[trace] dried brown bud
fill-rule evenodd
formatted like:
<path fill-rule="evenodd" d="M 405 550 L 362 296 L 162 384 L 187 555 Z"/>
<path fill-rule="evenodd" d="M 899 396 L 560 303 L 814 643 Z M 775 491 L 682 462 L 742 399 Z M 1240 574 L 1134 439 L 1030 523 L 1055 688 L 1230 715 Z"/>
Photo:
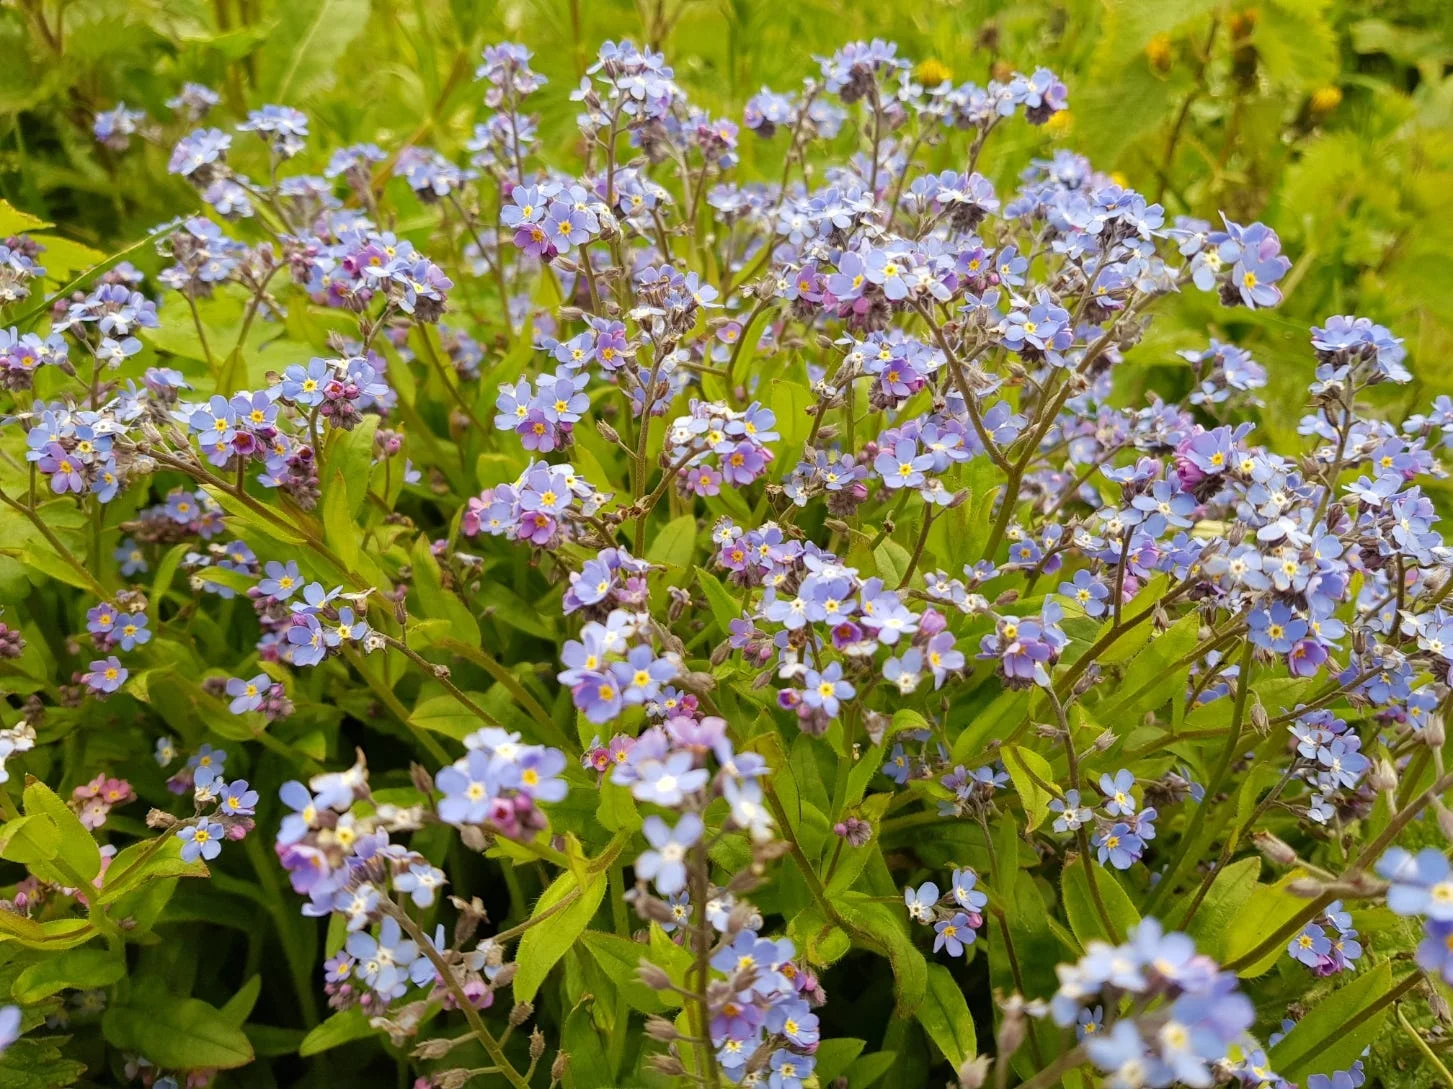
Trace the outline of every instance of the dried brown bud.
<path fill-rule="evenodd" d="M 529 1055 L 532 1062 L 536 1062 L 543 1056 L 546 1046 L 546 1038 L 537 1025 L 532 1031 L 529 1044 Z"/>
<path fill-rule="evenodd" d="M 174 816 L 162 810 L 154 808 L 147 813 L 146 822 L 148 827 L 163 829 L 173 827 L 178 822 Z"/>
<path fill-rule="evenodd" d="M 658 1042 L 668 1043 L 680 1036 L 674 1025 L 669 1021 L 658 1016 L 651 1016 L 646 1019 L 645 1028 L 646 1034 Z"/>
<path fill-rule="evenodd" d="M 410 767 L 410 775 L 413 786 L 427 797 L 433 793 L 433 776 L 428 770 L 418 763 L 412 763 Z"/>
<path fill-rule="evenodd" d="M 559 1082 L 564 1079 L 569 1067 L 569 1057 L 567 1053 L 562 1050 L 558 1052 L 550 1068 L 550 1075 L 553 1082 Z"/>
<path fill-rule="evenodd" d="M 601 436 L 611 443 L 620 443 L 619 433 L 608 423 L 603 420 L 596 419 L 596 426 Z"/>
<path fill-rule="evenodd" d="M 467 1068 L 455 1068 L 448 1070 L 431 1074 L 432 1082 L 436 1089 L 462 1089 L 470 1081 L 472 1074 Z"/>
<path fill-rule="evenodd" d="M 518 970 L 518 963 L 513 961 L 502 965 L 493 978 L 491 990 L 501 990 L 511 984 Z"/>
<path fill-rule="evenodd" d="M 508 1020 L 511 1027 L 518 1027 L 524 1024 L 531 1017 L 534 1008 L 531 1003 L 522 1001 L 515 1004 L 511 1009 Z"/>

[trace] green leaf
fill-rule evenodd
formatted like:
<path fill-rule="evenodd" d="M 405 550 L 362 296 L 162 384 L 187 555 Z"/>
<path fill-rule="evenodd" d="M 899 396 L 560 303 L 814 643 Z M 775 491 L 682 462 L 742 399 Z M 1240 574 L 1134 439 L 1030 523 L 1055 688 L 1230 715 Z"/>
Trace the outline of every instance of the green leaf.
<path fill-rule="evenodd" d="M 1224 961 L 1236 960 L 1260 944 L 1268 935 L 1303 909 L 1307 903 L 1305 898 L 1295 896 L 1286 889 L 1291 882 L 1306 875 L 1305 870 L 1293 869 L 1273 885 L 1257 884 L 1245 901 L 1245 905 L 1236 915 L 1225 940 Z M 1257 976 L 1267 971 L 1285 951 L 1283 945 L 1271 949 L 1258 960 L 1241 968 L 1237 973 L 1242 979 Z"/>
<path fill-rule="evenodd" d="M 258 513 L 231 493 L 213 485 L 204 484 L 203 489 L 227 514 L 249 530 L 278 544 L 298 546 L 306 544 L 306 539 L 293 529 L 284 527 Z"/>
<path fill-rule="evenodd" d="M 89 989 L 107 986 L 119 980 L 125 972 L 125 961 L 118 950 L 75 948 L 47 958 L 26 968 L 15 980 L 11 993 L 15 1001 L 29 1005 L 65 989 Z"/>
<path fill-rule="evenodd" d="M 53 821 L 43 813 L 14 819 L 0 826 L 0 857 L 22 864 L 45 862 L 55 858 L 59 848 L 60 840 L 59 833 Z"/>
<path fill-rule="evenodd" d="M 886 587 L 895 588 L 900 586 L 911 562 L 911 556 L 907 549 L 889 537 L 884 539 L 875 549 L 873 553 L 877 568 L 877 573 Z"/>
<path fill-rule="evenodd" d="M 1393 988 L 1391 963 L 1382 962 L 1315 1004 L 1271 1051 L 1268 1057 L 1274 1069 L 1286 1079 L 1302 1084 L 1308 1075 L 1346 1069 L 1376 1037 L 1390 1009 L 1385 1005 L 1370 1014 L 1369 1009 Z"/>
<path fill-rule="evenodd" d="M 723 636 L 730 634 L 730 623 L 741 617 L 743 613 L 742 605 L 722 584 L 716 577 L 698 566 L 695 572 L 695 579 L 705 595 L 709 608 Z"/>
<path fill-rule="evenodd" d="M 1185 930 L 1195 941 L 1198 949 L 1220 961 L 1229 959 L 1225 954 L 1233 924 L 1257 888 L 1261 864 L 1260 857 L 1253 856 L 1226 866 L 1217 874 L 1200 906 Z"/>
<path fill-rule="evenodd" d="M 333 85 L 336 79 L 336 70 L 353 40 L 364 31 L 370 12 L 370 0 L 293 0 L 278 8 L 280 15 L 277 27 L 269 40 L 274 46 L 260 52 L 259 96 L 261 101 L 302 103 L 310 96 Z"/>
<path fill-rule="evenodd" d="M 1071 930 L 1083 946 L 1095 939 L 1113 943 L 1124 941 L 1130 930 L 1140 922 L 1140 915 L 1115 876 L 1095 861 L 1082 857 L 1077 862 L 1065 866 L 1061 878 L 1063 902 Z M 1093 867 L 1096 887 L 1105 911 L 1118 934 L 1112 935 L 1107 932 L 1090 890 L 1088 867 Z"/>
<path fill-rule="evenodd" d="M 515 1001 L 531 1001 L 553 966 L 578 939 L 589 923 L 604 896 L 607 880 L 605 872 L 588 872 L 583 886 L 572 872 L 562 873 L 539 898 L 533 913 L 537 917 L 578 889 L 580 895 L 570 905 L 555 912 L 544 922 L 527 930 L 521 938 L 516 955 L 517 971 L 514 981 Z"/>
<path fill-rule="evenodd" d="M 322 503 L 322 517 L 326 541 L 346 568 L 351 571 L 357 566 L 361 531 L 354 522 L 346 480 L 341 471 L 335 471 L 326 488 Z"/>
<path fill-rule="evenodd" d="M 856 893 L 847 893 L 837 901 L 837 906 L 844 918 L 856 928 L 855 942 L 871 941 L 878 946 L 877 950 L 889 958 L 893 970 L 896 999 L 896 1017 L 908 1017 L 915 1012 L 924 999 L 928 985 L 927 963 L 913 942 L 900 911 L 895 911 L 884 904 L 872 901 Z"/>
<path fill-rule="evenodd" d="M 332 1015 L 309 1031 L 298 1047 L 298 1056 L 309 1057 L 353 1041 L 373 1035 L 374 1031 L 362 1009 L 356 1006 Z"/>
<path fill-rule="evenodd" d="M 1054 781 L 1054 773 L 1048 761 L 1037 753 L 1024 747 L 1010 745 L 1002 749 L 1003 760 L 1026 812 L 1027 824 L 1026 832 L 1033 832 L 1048 816 L 1050 802 L 1055 796 L 1048 788 Z"/>
<path fill-rule="evenodd" d="M 0 199 L 0 238 L 45 228 L 52 224 L 14 207 L 7 201 Z"/>
<path fill-rule="evenodd" d="M 897 1062 L 897 1053 L 893 1051 L 884 1051 L 861 1056 L 849 1065 L 845 1073 L 848 1085 L 854 1089 L 867 1089 L 878 1081 Z"/>
<path fill-rule="evenodd" d="M 153 992 L 148 994 L 133 993 L 109 1007 L 102 1019 L 102 1029 L 107 1042 L 119 1049 L 145 1055 L 159 1067 L 183 1070 L 232 1069 L 250 1063 L 254 1057 L 252 1045 L 240 1028 L 230 1025 L 220 1010 L 196 998 L 175 998 Z"/>
<path fill-rule="evenodd" d="M 815 1053 L 815 1073 L 819 1080 L 819 1085 L 829 1085 L 848 1068 L 859 1055 L 865 1045 L 865 1041 L 860 1039 L 841 1037 L 821 1041 Z"/>
<path fill-rule="evenodd" d="M 219 1011 L 225 1021 L 239 1028 L 243 1026 L 255 1006 L 261 990 L 262 978 L 259 973 L 254 973 L 241 988 Z"/>
<path fill-rule="evenodd" d="M 955 1070 L 966 1060 L 977 1053 L 976 1032 L 963 993 L 946 967 L 932 963 L 928 967 L 928 984 L 926 998 L 914 1013 L 932 1040 Z"/>
<path fill-rule="evenodd" d="M 459 703 L 453 695 L 443 694 L 420 701 L 409 715 L 410 721 L 415 726 L 445 735 L 458 740 L 488 724 Z M 470 693 L 477 704 L 484 697 L 478 693 Z"/>
<path fill-rule="evenodd" d="M 1138 725 L 1146 713 L 1155 710 L 1184 690 L 1188 666 L 1171 668 L 1195 647 L 1200 623 L 1200 612 L 1192 611 L 1151 641 L 1131 662 L 1120 684 L 1103 686 L 1106 696 L 1093 712 L 1100 722 Z"/>
<path fill-rule="evenodd" d="M 87 1070 L 86 1064 L 63 1057 L 61 1045 L 68 1041 L 70 1037 L 44 1037 L 26 1036 L 14 1042 L 0 1054 L 0 1084 L 7 1089 L 60 1089 L 77 1081 Z"/>
<path fill-rule="evenodd" d="M 681 1006 L 680 997 L 672 992 L 655 992 L 639 980 L 638 968 L 644 958 L 658 964 L 678 983 L 684 981 L 685 970 L 690 963 L 690 954 L 673 943 L 670 948 L 675 951 L 662 961 L 644 944 L 616 935 L 587 929 L 581 940 L 602 970 L 619 991 L 621 998 L 634 1009 L 646 1013 L 661 1013 L 669 1006 Z"/>
<path fill-rule="evenodd" d="M 100 905 L 109 905 L 136 888 L 142 883 L 180 877 L 208 877 L 210 872 L 202 861 L 186 862 L 180 858 L 180 841 L 173 835 L 168 834 L 158 848 L 150 840 L 133 844 L 119 852 L 108 867 L 101 890 L 95 901 Z"/>
<path fill-rule="evenodd" d="M 44 814 L 53 822 L 58 834 L 58 848 L 55 859 L 88 883 L 100 873 L 101 861 L 100 852 L 95 840 L 76 815 L 48 786 L 33 777 L 29 777 L 23 792 L 23 802 L 26 815 Z M 50 862 L 37 864 L 59 876 L 59 884 L 70 886 L 74 884 L 74 879 Z M 37 876 L 46 876 L 41 870 L 37 870 Z"/>
<path fill-rule="evenodd" d="M 687 514 L 672 520 L 654 536 L 646 550 L 646 558 L 652 562 L 662 564 L 670 568 L 681 569 L 689 568 L 694 550 L 697 528 L 695 515 Z"/>

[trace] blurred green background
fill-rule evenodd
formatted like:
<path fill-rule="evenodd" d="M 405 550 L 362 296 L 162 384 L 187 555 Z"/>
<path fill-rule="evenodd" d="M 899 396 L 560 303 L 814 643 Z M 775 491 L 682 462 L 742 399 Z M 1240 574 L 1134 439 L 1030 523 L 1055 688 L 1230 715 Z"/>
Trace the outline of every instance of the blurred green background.
<path fill-rule="evenodd" d="M 575 149 L 571 90 L 602 39 L 628 37 L 663 48 L 695 103 L 738 120 L 743 101 L 762 86 L 787 90 L 818 70 L 813 58 L 857 37 L 889 37 L 920 67 L 920 78 L 985 81 L 998 70 L 1049 66 L 1070 86 L 1071 115 L 1047 135 L 1026 125 L 1005 127 L 980 166 L 1005 188 L 1029 158 L 1056 143 L 1084 153 L 1177 214 L 1263 219 L 1279 230 L 1296 265 L 1286 280 L 1287 303 L 1274 312 L 1222 311 L 1205 296 L 1163 310 L 1124 381 L 1173 393 L 1186 376 L 1173 353 L 1217 335 L 1247 342 L 1272 373 L 1265 421 L 1274 439 L 1290 442 L 1312 367 L 1305 327 L 1334 313 L 1366 313 L 1406 339 L 1418 381 L 1387 393 L 1389 413 L 1416 411 L 1453 384 L 1453 294 L 1446 269 L 1453 249 L 1453 4 L 1445 0 L 1036 0 L 929 0 L 923 4 L 869 5 L 846 0 L 564 0 L 4 0 L 0 20 L 0 196 L 58 225 L 56 231 L 107 254 L 142 236 L 149 226 L 198 207 L 194 191 L 165 174 L 166 147 L 181 131 L 164 104 L 184 80 L 199 80 L 222 91 L 219 125 L 266 101 L 305 108 L 314 119 L 310 169 L 320 169 L 328 147 L 368 138 L 390 148 L 410 139 L 458 154 L 483 110 L 472 72 L 483 44 L 508 37 L 529 44 L 553 85 L 540 98 L 544 147 L 564 166 Z M 98 146 L 90 133 L 93 116 L 123 100 L 160 121 L 153 146 L 116 153 Z M 755 176 L 781 148 L 745 139 L 741 172 Z"/>

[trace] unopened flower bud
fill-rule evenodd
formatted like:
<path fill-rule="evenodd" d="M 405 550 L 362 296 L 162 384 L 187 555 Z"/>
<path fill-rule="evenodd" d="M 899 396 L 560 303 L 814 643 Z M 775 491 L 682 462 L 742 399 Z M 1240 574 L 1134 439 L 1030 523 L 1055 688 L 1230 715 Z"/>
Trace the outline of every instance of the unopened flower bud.
<path fill-rule="evenodd" d="M 1287 886 L 1287 891 L 1297 897 L 1305 899 L 1315 899 L 1325 891 L 1326 885 L 1321 881 L 1307 876 L 1293 881 Z"/>
<path fill-rule="evenodd" d="M 1453 1009 L 1438 988 L 1429 988 L 1429 1006 L 1435 1017 L 1445 1024 L 1453 1023 Z"/>
<path fill-rule="evenodd" d="M 438 1037 L 420 1042 L 412 1051 L 413 1057 L 425 1060 L 432 1060 L 442 1058 L 452 1049 L 457 1041 L 446 1037 Z"/>
<path fill-rule="evenodd" d="M 1431 749 L 1441 749 L 1445 742 L 1446 736 L 1445 724 L 1442 715 L 1434 713 L 1428 716 L 1426 724 L 1420 734 L 1421 740 Z"/>
<path fill-rule="evenodd" d="M 668 1043 L 678 1038 L 679 1034 L 674 1025 L 669 1021 L 658 1016 L 651 1016 L 646 1019 L 645 1028 L 646 1034 L 658 1042 Z"/>
<path fill-rule="evenodd" d="M 669 975 L 659 966 L 643 958 L 639 963 L 637 969 L 638 976 L 643 983 L 653 990 L 666 990 L 672 986 Z"/>
<path fill-rule="evenodd" d="M 965 1060 L 958 1069 L 957 1073 L 960 1089 L 980 1089 L 986 1082 L 992 1061 L 989 1056 L 980 1054 Z"/>
<path fill-rule="evenodd" d="M 428 770 L 418 763 L 411 763 L 410 772 L 411 781 L 416 789 L 427 796 L 433 792 L 433 776 Z"/>
<path fill-rule="evenodd" d="M 509 1024 L 513 1027 L 518 1027 L 528 1021 L 533 1012 L 533 1007 L 531 1003 L 522 1001 L 515 1004 L 512 1008 L 509 1015 Z"/>
<path fill-rule="evenodd" d="M 532 1031 L 529 1044 L 529 1055 L 532 1062 L 536 1062 L 543 1056 L 546 1045 L 546 1038 L 537 1025 Z"/>
<path fill-rule="evenodd" d="M 657 1072 L 669 1077 L 679 1077 L 685 1075 L 685 1069 L 681 1062 L 673 1055 L 663 1054 L 653 1054 L 648 1059 L 648 1064 Z"/>
<path fill-rule="evenodd" d="M 1296 862 L 1298 856 L 1294 849 L 1273 834 L 1266 832 L 1255 832 L 1252 837 L 1255 845 L 1268 860 L 1277 865 L 1290 865 Z"/>
<path fill-rule="evenodd" d="M 1453 812 L 1446 808 L 1440 801 L 1435 799 L 1434 803 L 1437 822 L 1440 830 L 1446 839 L 1453 839 Z"/>
<path fill-rule="evenodd" d="M 1261 736 L 1268 736 L 1270 732 L 1270 721 L 1269 716 L 1261 702 L 1257 700 L 1252 703 L 1249 714 L 1250 723 L 1255 731 Z"/>
<path fill-rule="evenodd" d="M 1368 783 L 1375 790 L 1379 792 L 1395 791 L 1398 786 L 1398 778 L 1397 773 L 1391 762 L 1384 757 L 1374 763 L 1368 777 Z"/>
<path fill-rule="evenodd" d="M 1006 1059 L 1017 1051 L 1027 1034 L 1027 1019 L 1018 1007 L 1005 1010 L 996 1041 L 997 1053 L 1001 1058 Z"/>
<path fill-rule="evenodd" d="M 438 1089 L 462 1089 L 468 1083 L 472 1076 L 471 1072 L 464 1068 L 456 1068 L 441 1072 L 437 1072 L 432 1075 L 433 1084 Z"/>
<path fill-rule="evenodd" d="M 466 848 L 481 853 L 489 847 L 489 841 L 482 829 L 475 825 L 464 825 L 460 827 L 461 840 Z"/>

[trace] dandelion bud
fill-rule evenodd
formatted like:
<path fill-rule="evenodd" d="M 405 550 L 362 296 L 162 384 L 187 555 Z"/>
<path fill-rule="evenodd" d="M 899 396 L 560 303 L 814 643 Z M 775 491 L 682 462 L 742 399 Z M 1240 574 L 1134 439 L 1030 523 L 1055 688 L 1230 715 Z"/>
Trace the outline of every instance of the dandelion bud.
<path fill-rule="evenodd" d="M 645 1033 L 653 1039 L 663 1043 L 669 1043 L 678 1038 L 679 1033 L 671 1022 L 658 1016 L 651 1016 L 646 1019 L 645 1028 Z"/>
<path fill-rule="evenodd" d="M 653 990 L 668 990 L 672 985 L 669 976 L 661 967 L 643 958 L 638 965 L 637 972 L 639 978 L 647 986 Z"/>
<path fill-rule="evenodd" d="M 1159 75 L 1165 75 L 1171 70 L 1173 57 L 1171 37 L 1164 33 L 1158 33 L 1152 37 L 1145 47 L 1145 53 L 1152 71 Z"/>
<path fill-rule="evenodd" d="M 1311 116 L 1314 120 L 1321 120 L 1335 110 L 1341 103 L 1343 96 L 1340 88 L 1334 85 L 1329 85 L 1316 89 L 1310 97 L 1308 103 L 1308 109 Z"/>
<path fill-rule="evenodd" d="M 989 1056 L 980 1054 L 965 1060 L 957 1072 L 960 1089 L 980 1089 L 986 1082 L 992 1061 Z"/>
<path fill-rule="evenodd" d="M 1255 845 L 1267 859 L 1274 864 L 1286 866 L 1295 863 L 1298 857 L 1296 851 L 1283 841 L 1271 833 L 1265 832 L 1255 832 L 1252 837 Z"/>
<path fill-rule="evenodd" d="M 529 1045 L 529 1055 L 532 1062 L 536 1062 L 543 1056 L 546 1045 L 546 1038 L 537 1025 L 531 1033 Z"/>

